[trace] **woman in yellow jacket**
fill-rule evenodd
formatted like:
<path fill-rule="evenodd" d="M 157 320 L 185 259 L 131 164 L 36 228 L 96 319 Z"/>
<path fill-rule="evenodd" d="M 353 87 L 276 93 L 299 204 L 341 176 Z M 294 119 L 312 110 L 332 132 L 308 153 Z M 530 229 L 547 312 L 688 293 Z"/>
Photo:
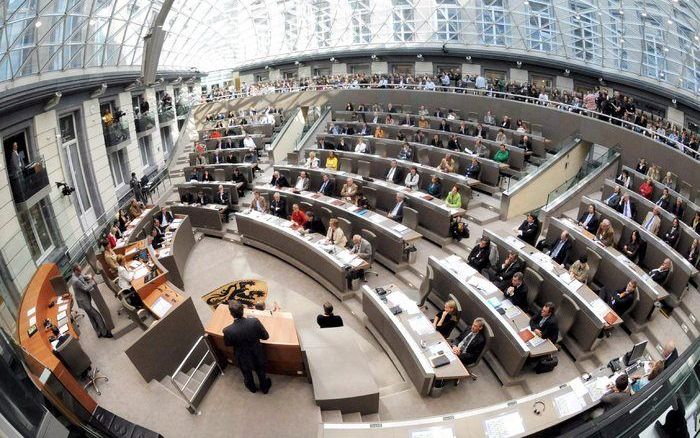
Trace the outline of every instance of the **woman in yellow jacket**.
<path fill-rule="evenodd" d="M 332 170 L 337 170 L 338 166 L 338 160 L 337 156 L 335 156 L 333 151 L 330 151 L 328 156 L 326 160 L 325 167 Z"/>

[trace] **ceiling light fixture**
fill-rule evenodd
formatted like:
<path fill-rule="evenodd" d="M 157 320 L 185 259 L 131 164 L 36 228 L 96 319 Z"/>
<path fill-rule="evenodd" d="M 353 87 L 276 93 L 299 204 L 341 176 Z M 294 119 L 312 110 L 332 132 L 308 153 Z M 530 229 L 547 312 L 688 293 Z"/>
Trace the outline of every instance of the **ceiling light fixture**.
<path fill-rule="evenodd" d="M 37 28 L 41 27 L 42 26 L 42 22 L 40 21 L 36 21 L 35 26 Z"/>

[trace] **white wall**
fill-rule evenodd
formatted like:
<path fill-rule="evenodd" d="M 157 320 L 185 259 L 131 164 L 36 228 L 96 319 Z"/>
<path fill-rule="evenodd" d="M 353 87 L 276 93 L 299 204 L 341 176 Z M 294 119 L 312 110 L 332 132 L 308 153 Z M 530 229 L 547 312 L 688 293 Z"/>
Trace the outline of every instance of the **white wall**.
<path fill-rule="evenodd" d="M 481 74 L 481 65 L 479 64 L 463 63 L 462 66 L 461 70 L 463 75 L 477 75 Z"/>
<path fill-rule="evenodd" d="M 528 71 L 523 69 L 511 68 L 510 69 L 509 76 L 509 80 L 511 81 L 515 81 L 519 83 L 526 82 L 528 82 Z"/>
<path fill-rule="evenodd" d="M 684 126 L 684 113 L 676 108 L 671 106 L 669 106 L 667 110 L 667 119 L 676 125 L 680 127 Z"/>
<path fill-rule="evenodd" d="M 116 196 L 116 189 L 113 182 L 106 149 L 99 110 L 99 103 L 98 99 L 92 99 L 83 102 L 83 121 L 91 162 L 92 160 L 93 173 L 104 211 L 108 214 L 116 210 L 117 201 Z"/>
<path fill-rule="evenodd" d="M 422 74 L 432 75 L 434 71 L 433 68 L 433 63 L 431 62 L 423 62 L 417 61 L 419 62 L 415 62 L 415 65 L 414 70 L 416 75 L 424 75 Z"/>
<path fill-rule="evenodd" d="M 347 64 L 345 63 L 332 63 L 331 66 L 331 73 L 334 75 L 344 75 L 348 73 Z"/>
<path fill-rule="evenodd" d="M 560 76 L 556 76 L 555 81 L 555 87 L 561 90 L 568 91 L 573 91 L 574 89 L 574 83 L 573 78 L 569 77 Z"/>
<path fill-rule="evenodd" d="M 388 72 L 388 62 L 387 62 L 376 61 L 371 63 L 371 73 L 374 74 L 387 74 Z"/>

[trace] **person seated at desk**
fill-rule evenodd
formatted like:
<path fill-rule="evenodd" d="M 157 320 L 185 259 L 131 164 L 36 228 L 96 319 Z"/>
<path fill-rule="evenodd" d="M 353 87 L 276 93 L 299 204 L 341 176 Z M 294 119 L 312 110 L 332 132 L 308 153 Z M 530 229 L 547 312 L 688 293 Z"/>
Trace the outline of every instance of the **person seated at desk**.
<path fill-rule="evenodd" d="M 520 139 L 517 146 L 524 150 L 526 154 L 528 154 L 532 152 L 532 143 L 528 135 L 523 135 Z"/>
<path fill-rule="evenodd" d="M 417 126 L 421 129 L 429 129 L 430 126 L 428 121 L 425 117 L 421 115 L 418 120 Z"/>
<path fill-rule="evenodd" d="M 570 266 L 569 271 L 570 276 L 580 282 L 586 284 L 588 281 L 588 275 L 590 267 L 587 262 L 588 260 L 587 254 L 584 253 Z"/>
<path fill-rule="evenodd" d="M 479 162 L 476 157 L 472 158 L 470 164 L 466 170 L 466 174 L 465 175 L 467 178 L 478 179 L 479 176 L 481 171 L 481 167 Z"/>
<path fill-rule="evenodd" d="M 396 136 L 396 140 L 401 141 L 401 142 L 406 141 L 406 137 L 403 131 L 399 131 Z"/>
<path fill-rule="evenodd" d="M 362 209 L 371 210 L 373 209 L 365 193 L 359 190 L 357 198 L 356 205 Z"/>
<path fill-rule="evenodd" d="M 528 213 L 526 218 L 514 231 L 518 238 L 529 244 L 534 246 L 540 229 L 540 224 L 538 220 L 533 213 Z"/>
<path fill-rule="evenodd" d="M 399 150 L 398 159 L 409 161 L 413 160 L 412 159 L 412 151 L 409 144 L 406 142 L 404 142 L 400 151 Z"/>
<path fill-rule="evenodd" d="M 488 268 L 490 264 L 489 255 L 490 257 L 490 240 L 487 236 L 483 236 L 480 240 L 478 244 L 473 247 L 469 255 L 467 260 L 469 265 L 475 269 L 480 272 L 481 271 Z"/>
<path fill-rule="evenodd" d="M 387 215 L 387 217 L 397 222 L 401 222 L 403 218 L 404 195 L 401 193 L 396 193 L 396 202 L 394 206 Z"/>
<path fill-rule="evenodd" d="M 270 185 L 274 186 L 276 188 L 290 187 L 290 185 L 286 177 L 275 170 L 273 173 L 270 183 Z"/>
<path fill-rule="evenodd" d="M 672 204 L 672 199 L 668 188 L 664 187 L 662 191 L 662 193 L 658 200 L 655 203 L 656 205 L 669 212 Z"/>
<path fill-rule="evenodd" d="M 528 288 L 524 281 L 524 276 L 522 272 L 515 272 L 512 276 L 509 286 L 507 283 L 503 284 L 508 286 L 503 292 L 505 298 L 510 300 L 514 305 L 525 311 L 528 311 L 528 304 L 527 300 Z"/>
<path fill-rule="evenodd" d="M 673 266 L 671 261 L 669 258 L 665 258 L 659 267 L 652 270 L 648 273 L 652 280 L 661 285 L 663 285 L 667 280 L 672 270 Z"/>
<path fill-rule="evenodd" d="M 436 198 L 441 198 L 442 192 L 442 188 L 440 180 L 436 175 L 432 175 L 434 176 L 431 176 L 431 182 L 428 184 L 427 189 L 427 193 Z"/>
<path fill-rule="evenodd" d="M 390 167 L 387 172 L 385 176 L 385 180 L 392 183 L 397 184 L 401 181 L 401 170 L 398 166 L 397 160 L 391 160 Z"/>
<path fill-rule="evenodd" d="M 691 265 L 695 266 L 698 261 L 700 254 L 700 239 L 695 238 L 693 241 L 686 257 L 686 259 Z"/>
<path fill-rule="evenodd" d="M 660 166 L 656 164 L 652 164 L 652 165 L 647 172 L 647 176 L 654 181 L 660 181 L 661 179 L 661 171 Z"/>
<path fill-rule="evenodd" d="M 663 234 L 662 239 L 665 242 L 670 246 L 675 248 L 675 247 L 679 240 L 680 234 L 680 222 L 678 217 L 674 217 L 672 221 L 672 227 Z"/>
<path fill-rule="evenodd" d="M 592 234 L 596 232 L 598 228 L 599 224 L 599 220 L 597 216 L 595 205 L 590 204 L 586 212 L 581 215 L 578 220 L 578 225 L 582 227 L 587 231 Z"/>
<path fill-rule="evenodd" d="M 640 185 L 639 189 L 639 193 L 645 198 L 651 200 L 651 199 L 653 192 L 654 186 L 652 181 L 649 177 Z"/>
<path fill-rule="evenodd" d="M 440 122 L 439 128 L 437 128 L 441 131 L 448 132 L 450 132 L 450 126 L 446 119 L 442 119 Z"/>
<path fill-rule="evenodd" d="M 149 244 L 155 249 L 158 249 L 162 247 L 164 240 L 164 236 L 157 227 L 153 227 L 147 239 Z"/>
<path fill-rule="evenodd" d="M 446 173 L 452 173 L 454 172 L 456 168 L 456 164 L 454 159 L 451 154 L 447 153 L 445 156 L 441 161 L 438 167 L 438 169 Z"/>
<path fill-rule="evenodd" d="M 194 165 L 197 166 L 202 166 L 208 164 L 206 157 L 201 153 L 199 153 L 195 158 Z"/>
<path fill-rule="evenodd" d="M 551 301 L 544 304 L 539 315 L 533 316 L 530 320 L 530 329 L 538 336 L 543 339 L 549 340 L 553 343 L 556 343 L 559 335 L 558 322 L 555 313 L 555 306 Z"/>
<path fill-rule="evenodd" d="M 327 196 L 333 196 L 334 190 L 334 182 L 325 172 L 322 176 L 322 182 L 319 188 L 318 193 Z"/>
<path fill-rule="evenodd" d="M 308 191 L 310 187 L 310 179 L 307 174 L 306 171 L 301 171 L 299 176 L 296 181 L 294 188 L 295 190 L 300 191 Z"/>
<path fill-rule="evenodd" d="M 308 158 L 306 160 L 304 165 L 305 167 L 315 169 L 319 167 L 319 160 L 316 156 L 315 152 L 311 151 L 309 154 Z"/>
<path fill-rule="evenodd" d="M 470 135 L 469 130 L 465 121 L 461 121 L 458 129 L 457 133 L 461 135 Z"/>
<path fill-rule="evenodd" d="M 374 137 L 379 139 L 387 137 L 383 129 L 380 125 L 378 125 L 375 130 L 374 133 Z"/>
<path fill-rule="evenodd" d="M 160 212 L 156 217 L 160 222 L 162 226 L 167 227 L 171 224 L 174 219 L 173 213 L 169 211 L 166 207 L 162 207 Z"/>
<path fill-rule="evenodd" d="M 315 147 L 321 150 L 329 150 L 334 149 L 334 145 L 330 142 L 326 142 L 324 137 L 318 137 L 317 140 L 317 144 L 316 142 Z"/>
<path fill-rule="evenodd" d="M 117 214 L 117 218 L 118 228 L 121 233 L 125 232 L 127 228 L 128 221 L 127 217 L 122 209 L 118 209 Z"/>
<path fill-rule="evenodd" d="M 328 230 L 326 234 L 326 238 L 329 243 L 342 247 L 345 247 L 347 243 L 347 239 L 343 231 L 339 226 L 339 222 L 337 218 L 331 218 L 329 221 L 329 226 Z"/>
<path fill-rule="evenodd" d="M 618 211 L 624 216 L 630 219 L 635 220 L 636 215 L 637 211 L 636 204 L 633 202 L 628 194 L 624 194 L 618 205 L 614 208 Z"/>
<path fill-rule="evenodd" d="M 652 211 L 648 212 L 642 224 L 643 228 L 644 228 L 652 234 L 657 235 L 659 231 L 661 224 L 661 210 L 659 206 L 655 206 Z"/>
<path fill-rule="evenodd" d="M 628 242 L 622 247 L 622 251 L 624 255 L 635 263 L 637 263 L 639 258 L 640 250 L 643 246 L 645 244 L 642 240 L 638 231 L 639 230 L 633 230 L 631 234 Z"/>
<path fill-rule="evenodd" d="M 333 151 L 330 151 L 325 163 L 325 168 L 331 170 L 337 170 L 338 166 L 338 159 L 336 155 L 335 155 Z"/>
<path fill-rule="evenodd" d="M 462 149 L 457 138 L 455 134 L 451 134 L 449 139 L 448 142 L 447 147 L 449 150 L 456 151 L 461 151 Z"/>
<path fill-rule="evenodd" d="M 451 237 L 459 242 L 464 238 L 469 238 L 470 234 L 467 221 L 463 218 L 461 214 L 457 214 L 451 219 L 450 228 L 450 233 Z"/>
<path fill-rule="evenodd" d="M 253 198 L 251 202 L 251 209 L 261 213 L 268 213 L 268 208 L 267 203 L 264 197 L 262 197 L 260 192 L 256 190 L 253 193 Z"/>
<path fill-rule="evenodd" d="M 355 154 L 356 153 L 369 153 L 367 144 L 365 143 L 363 139 L 359 139 L 354 149 Z"/>
<path fill-rule="evenodd" d="M 650 372 L 641 377 L 632 377 L 631 388 L 633 393 L 639 392 L 643 387 L 651 381 L 655 379 L 664 369 L 664 360 L 661 360 L 653 362 Z"/>
<path fill-rule="evenodd" d="M 358 135 L 367 136 L 371 135 L 371 130 L 367 123 L 363 123 L 363 125 L 361 129 L 358 133 Z"/>
<path fill-rule="evenodd" d="M 128 213 L 129 211 L 129 215 L 132 220 L 138 217 L 143 213 L 142 204 L 138 203 L 136 199 L 132 198 L 129 208 Z"/>
<path fill-rule="evenodd" d="M 303 228 L 306 223 L 308 219 L 307 215 L 300 209 L 299 204 L 294 203 L 292 207 L 292 213 L 290 218 L 293 223 L 293 229 Z"/>
<path fill-rule="evenodd" d="M 500 163 L 507 163 L 509 159 L 510 154 L 505 144 L 501 144 L 499 148 L 495 153 L 493 157 L 493 160 Z"/>
<path fill-rule="evenodd" d="M 616 291 L 610 291 L 605 288 L 601 288 L 598 295 L 609 307 L 619 315 L 623 315 L 632 305 L 634 303 L 635 293 L 637 289 L 637 282 L 634 280 L 630 280 L 625 287 L 626 288 Z"/>
<path fill-rule="evenodd" d="M 608 384 L 608 392 L 601 397 L 600 402 L 605 411 L 611 410 L 616 406 L 626 401 L 631 395 L 628 389 L 629 382 L 627 374 L 624 373 L 616 377 L 614 384 Z"/>
<path fill-rule="evenodd" d="M 506 143 L 507 141 L 507 137 L 503 128 L 499 129 L 496 136 L 495 141 L 500 144 L 502 143 Z"/>
<path fill-rule="evenodd" d="M 332 123 L 331 122 L 328 129 L 328 133 L 333 135 L 337 135 L 340 134 L 340 129 Z"/>
<path fill-rule="evenodd" d="M 316 233 L 324 235 L 326 234 L 326 230 L 322 222 L 319 218 L 315 217 L 315 215 L 312 210 L 307 210 L 309 211 L 305 212 L 307 219 L 303 227 L 306 232 L 311 233 Z"/>
<path fill-rule="evenodd" d="M 224 206 L 221 212 L 222 217 L 225 223 L 229 223 L 229 193 L 225 192 L 223 185 L 219 185 L 217 191 L 217 192 L 214 196 L 214 200 L 213 202 L 219 205 Z"/>
<path fill-rule="evenodd" d="M 222 164 L 225 162 L 225 158 L 221 155 L 220 154 L 220 150 L 216 149 L 212 155 L 211 162 L 210 164 Z"/>
<path fill-rule="evenodd" d="M 331 147 L 328 149 L 334 149 L 340 151 L 350 151 L 352 150 L 350 146 L 346 144 L 345 139 L 346 138 L 341 138 L 338 144 L 334 146 L 331 143 Z"/>
<path fill-rule="evenodd" d="M 619 207 L 622 200 L 622 195 L 620 186 L 615 186 L 611 195 L 610 195 L 604 200 L 605 204 L 614 209 L 619 211 Z"/>
<path fill-rule="evenodd" d="M 347 178 L 346 182 L 341 189 L 341 197 L 345 202 L 349 202 L 355 204 L 357 200 L 359 189 L 358 185 L 354 182 L 352 178 Z"/>
<path fill-rule="evenodd" d="M 426 142 L 426 137 L 425 133 L 421 130 L 419 129 L 413 137 L 413 142 L 421 144 L 425 144 Z"/>
<path fill-rule="evenodd" d="M 512 278 L 516 273 L 521 272 L 525 269 L 525 264 L 518 257 L 516 252 L 512 250 L 509 250 L 502 264 L 501 264 L 496 267 L 489 270 L 489 277 L 499 290 L 503 290 L 512 284 Z"/>
<path fill-rule="evenodd" d="M 568 231 L 564 230 L 560 235 L 560 237 L 552 244 L 547 246 L 550 248 L 547 252 L 554 262 L 561 265 L 568 264 L 569 256 L 568 258 L 569 252 L 572 248 L 572 242 L 570 237 Z"/>
<path fill-rule="evenodd" d="M 620 185 L 628 189 L 631 183 L 631 178 L 628 171 L 626 170 L 622 170 L 621 174 L 616 177 L 615 182 Z"/>
<path fill-rule="evenodd" d="M 246 148 L 251 149 L 255 149 L 256 147 L 254 140 L 250 135 L 251 134 L 245 134 L 245 136 L 242 141 L 243 147 Z"/>
<path fill-rule="evenodd" d="M 343 327 L 343 322 L 342 317 L 333 313 L 334 309 L 333 305 L 329 302 L 324 302 L 323 307 L 324 313 L 317 316 L 316 321 L 320 328 L 326 328 Z"/>
<path fill-rule="evenodd" d="M 161 234 L 165 233 L 168 227 L 167 225 L 162 225 L 159 219 L 154 217 L 152 226 L 155 228 L 159 229 L 158 230 Z"/>
<path fill-rule="evenodd" d="M 116 247 L 118 238 L 117 235 L 121 236 L 121 233 L 115 223 L 110 229 L 107 235 L 106 236 L 105 245 L 111 248 L 112 248 Z"/>
<path fill-rule="evenodd" d="M 670 211 L 675 217 L 682 218 L 684 214 L 685 210 L 685 205 L 684 207 L 683 200 L 679 197 L 677 197 L 674 204 L 672 206 Z"/>
<path fill-rule="evenodd" d="M 469 330 L 464 330 L 452 343 L 453 347 L 452 348 L 454 354 L 458 356 L 460 360 L 465 366 L 473 364 L 478 358 L 485 346 L 485 337 L 483 333 L 485 322 L 482 318 L 478 317 L 474 319 L 474 320 Z"/>
<path fill-rule="evenodd" d="M 596 236 L 595 238 L 605 246 L 612 246 L 614 243 L 614 230 L 611 223 L 608 219 L 603 219 L 600 224 L 596 232 Z"/>
<path fill-rule="evenodd" d="M 117 255 L 106 239 L 103 242 L 103 249 L 104 247 L 103 256 L 105 261 L 107 273 L 110 278 L 114 278 L 117 274 L 118 268 L 118 264 Z"/>
<path fill-rule="evenodd" d="M 126 268 L 127 259 L 122 255 L 117 255 L 117 261 L 118 265 L 117 272 L 117 285 L 120 291 L 120 297 L 122 297 L 132 306 L 138 309 L 144 307 L 144 303 L 134 288 L 131 283 L 135 274 Z"/>
<path fill-rule="evenodd" d="M 349 250 L 351 254 L 354 254 L 361 259 L 369 263 L 372 253 L 372 246 L 369 241 L 363 238 L 358 234 L 352 235 L 352 244 Z M 356 278 L 360 278 L 366 281 L 365 276 L 365 271 L 361 269 L 351 270 L 347 278 L 348 282 L 348 289 L 352 288 L 352 280 Z"/>
<path fill-rule="evenodd" d="M 696 211 L 692 221 L 691 222 L 691 226 L 696 233 L 700 234 L 700 211 Z"/>
<path fill-rule="evenodd" d="M 461 196 L 459 192 L 459 188 L 454 184 L 449 193 L 448 194 L 445 199 L 446 205 L 450 208 L 461 208 L 462 204 L 461 200 Z"/>
<path fill-rule="evenodd" d="M 282 218 L 287 217 L 286 200 L 282 199 L 279 192 L 275 192 L 271 201 L 270 202 L 270 213 L 275 216 Z"/>
<path fill-rule="evenodd" d="M 433 320 L 433 326 L 436 330 L 439 333 L 446 339 L 448 339 L 450 334 L 457 324 L 457 307 L 455 301 L 451 300 L 447 300 L 444 304 L 444 309 L 436 314 Z"/>
<path fill-rule="evenodd" d="M 237 188 L 238 194 L 241 197 L 245 195 L 245 190 L 247 187 L 247 180 L 240 171 L 238 167 L 234 167 L 232 174 L 232 182 L 236 183 L 241 185 Z"/>
<path fill-rule="evenodd" d="M 417 171 L 417 166 L 412 166 L 404 181 L 404 186 L 412 190 L 418 189 L 419 181 L 420 177 Z"/>
<path fill-rule="evenodd" d="M 648 166 L 647 162 L 645 158 L 641 158 L 638 162 L 635 168 L 636 172 L 646 175 L 648 170 Z"/>
<path fill-rule="evenodd" d="M 488 129 L 483 126 L 481 125 L 483 124 L 478 123 L 475 127 L 472 133 L 472 136 L 475 137 L 486 138 L 488 131 Z"/>
<path fill-rule="evenodd" d="M 199 204 L 203 206 L 209 204 L 210 200 L 208 196 L 204 193 L 202 189 L 199 189 L 196 196 L 195 195 L 194 202 L 195 204 Z"/>

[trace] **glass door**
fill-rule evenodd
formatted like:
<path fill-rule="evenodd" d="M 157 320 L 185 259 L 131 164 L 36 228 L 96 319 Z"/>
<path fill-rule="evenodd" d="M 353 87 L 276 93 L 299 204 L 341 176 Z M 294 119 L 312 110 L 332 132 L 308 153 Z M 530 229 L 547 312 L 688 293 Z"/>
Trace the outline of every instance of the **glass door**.
<path fill-rule="evenodd" d="M 79 216 L 83 230 L 91 229 L 96 223 L 96 217 L 93 203 L 91 199 L 86 176 L 86 165 L 90 160 L 85 160 L 81 153 L 76 131 L 75 118 L 73 113 L 60 118 L 59 122 L 60 126 L 63 145 L 67 159 L 69 170 L 78 202 Z"/>

